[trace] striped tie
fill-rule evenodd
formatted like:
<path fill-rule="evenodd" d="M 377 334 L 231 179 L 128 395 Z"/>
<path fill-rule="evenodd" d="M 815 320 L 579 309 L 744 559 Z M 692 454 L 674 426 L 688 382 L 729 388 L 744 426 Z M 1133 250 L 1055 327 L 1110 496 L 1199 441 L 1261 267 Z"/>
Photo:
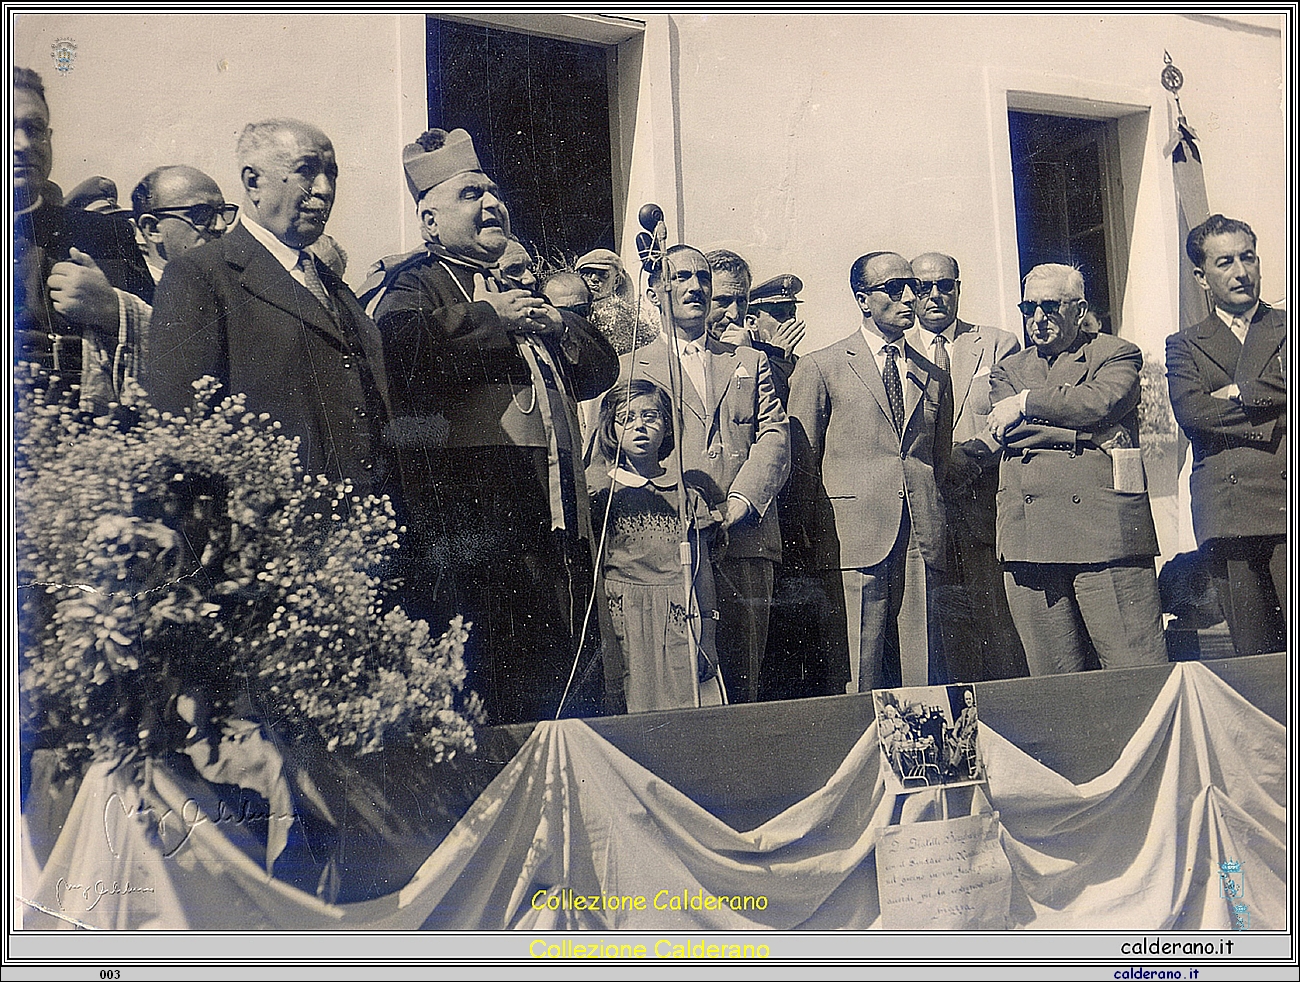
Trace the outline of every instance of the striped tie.
<path fill-rule="evenodd" d="M 335 305 L 319 277 L 314 258 L 310 252 L 304 250 L 300 252 L 298 267 L 303 274 L 304 284 L 308 290 L 333 317 L 335 313 Z"/>

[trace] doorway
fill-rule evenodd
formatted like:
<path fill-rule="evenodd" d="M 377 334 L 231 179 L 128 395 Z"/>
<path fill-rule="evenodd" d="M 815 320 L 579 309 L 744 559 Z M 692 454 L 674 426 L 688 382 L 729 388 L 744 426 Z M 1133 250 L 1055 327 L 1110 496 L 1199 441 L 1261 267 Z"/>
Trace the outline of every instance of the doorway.
<path fill-rule="evenodd" d="M 1098 119 L 1008 111 L 1021 279 L 1032 267 L 1044 263 L 1063 263 L 1077 267 L 1083 275 L 1089 307 L 1097 318 L 1103 332 L 1118 333 L 1127 245 L 1120 178 L 1118 126 L 1115 119 Z"/>
<path fill-rule="evenodd" d="M 464 128 L 472 135 L 481 166 L 501 187 L 511 214 L 513 231 L 542 259 L 563 263 L 593 248 L 616 248 L 613 186 L 611 170 L 609 53 L 606 47 L 427 17 L 426 47 L 429 125 L 445 129 Z"/>

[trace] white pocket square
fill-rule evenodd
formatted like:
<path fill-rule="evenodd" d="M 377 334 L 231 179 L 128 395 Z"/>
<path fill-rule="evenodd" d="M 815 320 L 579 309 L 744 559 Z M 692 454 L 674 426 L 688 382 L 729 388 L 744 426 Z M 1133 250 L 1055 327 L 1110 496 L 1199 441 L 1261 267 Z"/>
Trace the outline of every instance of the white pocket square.
<path fill-rule="evenodd" d="M 738 366 L 733 376 L 738 379 L 746 379 L 755 377 L 748 370 L 744 364 Z"/>

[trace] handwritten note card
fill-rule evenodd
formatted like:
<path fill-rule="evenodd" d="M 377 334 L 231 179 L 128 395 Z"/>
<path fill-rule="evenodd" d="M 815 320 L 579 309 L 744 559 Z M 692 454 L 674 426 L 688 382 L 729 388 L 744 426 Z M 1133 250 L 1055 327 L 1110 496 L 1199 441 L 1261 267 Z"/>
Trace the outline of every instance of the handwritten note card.
<path fill-rule="evenodd" d="M 884 929 L 889 930 L 1003 930 L 1007 927 L 1012 873 L 1000 843 L 998 817 L 994 814 L 890 827 L 883 832 L 876 850 L 877 879 Z"/>

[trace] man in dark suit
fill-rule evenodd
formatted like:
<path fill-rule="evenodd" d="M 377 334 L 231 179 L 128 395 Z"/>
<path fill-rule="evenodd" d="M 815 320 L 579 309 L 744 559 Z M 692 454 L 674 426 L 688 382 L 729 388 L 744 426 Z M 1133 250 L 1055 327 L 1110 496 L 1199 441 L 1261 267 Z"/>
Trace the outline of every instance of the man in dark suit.
<path fill-rule="evenodd" d="M 1173 411 L 1192 445 L 1191 502 L 1195 534 L 1217 588 L 1237 655 L 1285 650 L 1287 430 L 1286 407 L 1286 314 L 1259 301 L 1260 271 L 1255 235 L 1247 224 L 1215 214 L 1190 232 L 1185 246 L 1198 282 L 1211 294 L 1215 311 L 1198 325 L 1187 325 L 1167 339 L 1167 370 Z"/>
<path fill-rule="evenodd" d="M 593 398 L 612 385 L 617 373 L 617 354 L 582 316 L 560 311 L 532 291 L 537 283 L 522 245 L 509 254 L 510 216 L 499 188 L 481 168 L 470 135 L 463 130 L 431 130 L 403 149 L 403 166 L 421 223 L 426 248 L 385 263 L 374 306 L 389 367 L 394 419 L 393 434 L 408 534 L 405 602 L 411 612 L 434 621 L 459 613 L 475 623 L 465 650 L 471 688 L 481 693 L 490 722 L 511 723 L 599 712 L 600 678 L 583 676 L 595 663 L 600 605 L 588 606 L 596 584 L 588 496 L 581 468 L 580 435 L 573 400 Z M 604 665 L 609 709 L 617 709 L 622 698 L 622 666 Z"/>
<path fill-rule="evenodd" d="M 1010 609 L 1023 642 L 1031 675 L 1084 670 L 1091 645 L 1105 668 L 1163 663 L 1166 655 L 1154 562 L 1158 549 L 1138 443 L 1141 351 L 1128 341 L 1079 329 L 1086 306 L 1083 277 L 1073 267 L 1050 264 L 1033 268 L 1025 278 L 1022 309 L 1027 335 L 1036 346 L 1005 358 L 992 368 L 989 431 L 1004 449 L 997 498 L 997 539 Z"/>
<path fill-rule="evenodd" d="M 36 363 L 44 374 L 58 376 L 60 386 L 80 385 L 80 405 L 98 411 L 123 398 L 127 383 L 120 354 L 133 344 L 137 316 L 152 298 L 154 284 L 145 267 L 129 225 L 118 218 L 60 207 L 44 193 L 53 163 L 49 112 L 40 78 L 33 70 L 14 68 L 13 124 L 14 284 L 14 360 Z"/>
<path fill-rule="evenodd" d="M 728 538 L 724 554 L 713 561 L 719 611 L 717 647 L 730 702 L 757 701 L 776 563 L 780 562 L 781 536 L 775 500 L 790 474 L 789 430 L 766 357 L 749 346 L 735 346 L 712 338 L 705 329 L 712 309 L 714 273 L 706 256 L 688 245 L 677 245 L 668 250 L 668 279 L 658 267 L 651 274 L 647 296 L 674 330 L 621 357 L 619 381 L 644 377 L 672 394 L 674 377 L 680 380 L 681 431 L 680 446 L 686 480 L 700 488 L 711 507 L 721 509 Z M 747 269 L 727 289 L 744 301 L 748 292 Z"/>
<path fill-rule="evenodd" d="M 282 424 L 285 435 L 300 438 L 299 455 L 306 472 L 352 482 L 363 492 L 384 493 L 387 479 L 379 438 L 387 415 L 384 397 L 386 382 L 378 333 L 350 290 L 306 250 L 323 232 L 335 199 L 337 168 L 332 142 L 314 126 L 294 120 L 275 120 L 247 125 L 236 147 L 245 197 L 240 224 L 220 238 L 169 261 L 159 285 L 153 316 L 143 347 L 142 383 L 151 402 L 160 409 L 183 413 L 193 405 L 193 381 L 211 375 L 223 383 L 223 394 L 245 393 L 249 411 L 268 413 Z"/>
<path fill-rule="evenodd" d="M 988 433 L 990 370 L 1001 359 L 1020 350 L 1020 340 L 999 328 L 974 325 L 959 319 L 960 275 L 957 260 L 942 253 L 925 253 L 910 262 L 920 287 L 913 305 L 917 321 L 907 340 L 928 360 L 951 374 L 954 408 L 953 448 L 942 491 L 949 530 L 949 568 L 936 590 L 947 667 L 953 681 L 977 681 L 1016 677 L 1028 674 L 1023 649 L 1010 614 L 995 545 L 995 503 L 1001 450 Z"/>
<path fill-rule="evenodd" d="M 912 324 L 916 283 L 908 261 L 895 253 L 875 252 L 857 259 L 850 272 L 850 284 L 863 315 L 861 327 L 835 344 L 802 357 L 791 378 L 790 411 L 795 426 L 796 492 L 819 568 L 842 571 L 853 690 L 946 682 L 930 588 L 935 573 L 946 565 L 946 529 L 939 486 L 949 459 L 952 430 L 952 398 L 949 377 L 905 342 L 905 333 Z"/>

